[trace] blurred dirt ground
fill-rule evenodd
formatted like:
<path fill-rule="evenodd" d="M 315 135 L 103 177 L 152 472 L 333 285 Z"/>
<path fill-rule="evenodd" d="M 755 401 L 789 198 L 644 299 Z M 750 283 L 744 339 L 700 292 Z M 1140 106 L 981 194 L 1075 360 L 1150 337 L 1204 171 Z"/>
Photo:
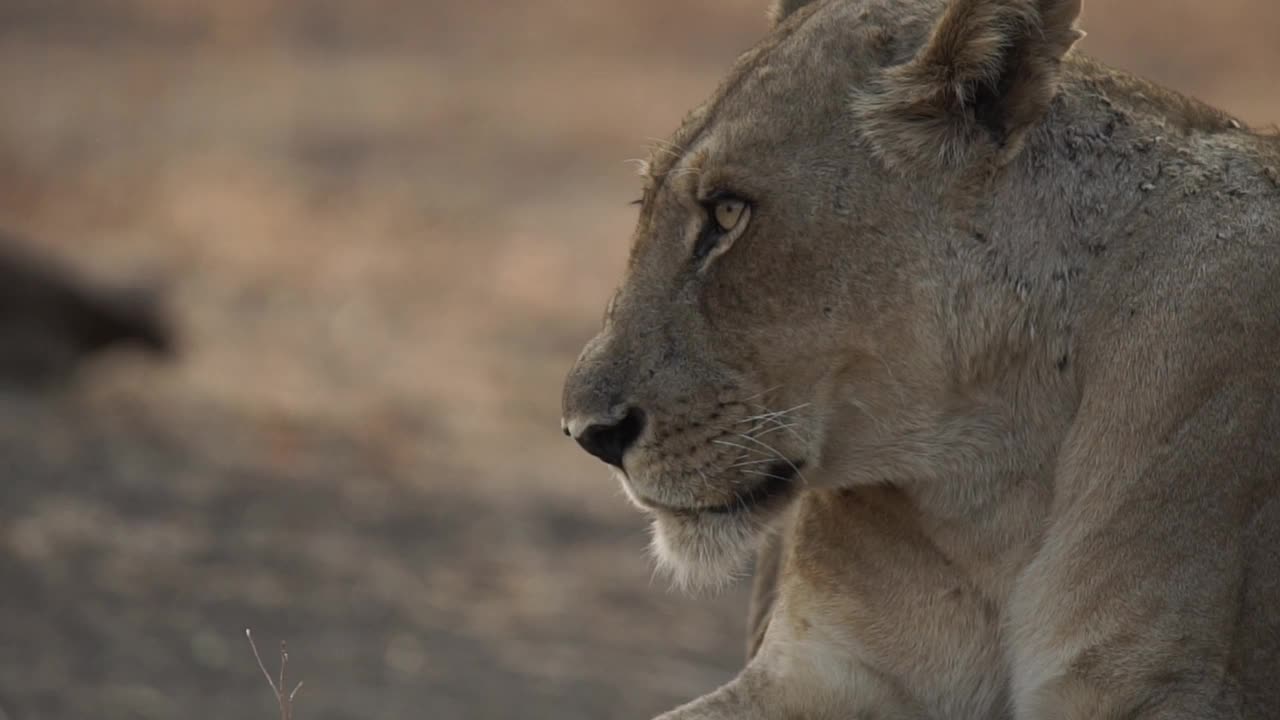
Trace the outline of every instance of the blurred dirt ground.
<path fill-rule="evenodd" d="M 251 626 L 264 649 L 287 637 L 294 676 L 305 681 L 296 718 L 644 718 L 716 686 L 740 665 L 745 591 L 694 600 L 670 593 L 645 558 L 646 530 L 605 471 L 558 434 L 559 382 L 596 320 L 624 262 L 637 183 L 628 164 L 710 90 L 733 58 L 766 30 L 762 0 L 463 2 L 296 0 L 0 0 L 0 226 L 38 240 L 42 248 L 106 279 L 138 278 L 168 287 L 182 331 L 186 356 L 170 368 L 119 356 L 55 395 L 0 394 L 0 718 L 270 718 L 273 701 L 242 637 Z M 1086 1 L 1090 51 L 1227 107 L 1255 124 L 1279 120 L 1280 7 L 1269 0 L 1163 3 Z"/>

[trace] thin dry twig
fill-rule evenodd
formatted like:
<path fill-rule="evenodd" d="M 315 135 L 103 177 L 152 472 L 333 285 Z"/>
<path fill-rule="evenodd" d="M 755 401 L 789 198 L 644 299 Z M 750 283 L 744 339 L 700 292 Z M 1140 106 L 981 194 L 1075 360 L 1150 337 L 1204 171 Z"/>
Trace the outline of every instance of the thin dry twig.
<path fill-rule="evenodd" d="M 297 694 L 304 684 L 300 680 L 288 694 L 283 691 L 286 686 L 286 672 L 288 657 L 287 645 L 285 641 L 280 642 L 280 664 L 278 680 L 273 678 L 261 658 L 252 635 L 251 629 L 246 628 L 245 633 L 259 667 L 276 697 L 279 706 L 281 720 L 293 720 L 293 702 Z"/>

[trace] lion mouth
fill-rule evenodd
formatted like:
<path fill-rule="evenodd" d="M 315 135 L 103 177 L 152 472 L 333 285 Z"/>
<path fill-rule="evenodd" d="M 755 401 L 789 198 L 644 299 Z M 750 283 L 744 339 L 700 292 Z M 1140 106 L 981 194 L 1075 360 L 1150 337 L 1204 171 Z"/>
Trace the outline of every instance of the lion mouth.
<path fill-rule="evenodd" d="M 642 504 L 651 509 L 681 516 L 720 515 L 732 515 L 747 514 L 770 507 L 791 496 L 796 490 L 796 479 L 803 463 L 780 461 L 766 467 L 762 480 L 744 491 L 737 491 L 733 500 L 720 504 L 702 505 L 682 507 L 672 506 L 646 498 L 641 498 Z"/>

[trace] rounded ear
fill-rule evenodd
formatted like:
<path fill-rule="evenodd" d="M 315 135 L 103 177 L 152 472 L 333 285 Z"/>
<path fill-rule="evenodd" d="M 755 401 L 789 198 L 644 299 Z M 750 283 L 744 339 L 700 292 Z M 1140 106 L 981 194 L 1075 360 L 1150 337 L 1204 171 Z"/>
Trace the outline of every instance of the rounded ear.
<path fill-rule="evenodd" d="M 1074 27 L 1082 0 L 952 0 L 918 54 L 906 64 L 893 67 L 855 96 L 853 108 L 864 136 L 891 167 L 920 162 L 937 167 L 957 167 L 995 150 L 1005 160 L 1017 151 L 1026 130 L 1043 116 L 1057 92 L 1062 58 L 1084 34 Z"/>
<path fill-rule="evenodd" d="M 813 2 L 815 0 L 774 0 L 771 4 L 769 10 L 769 15 L 775 25 L 781 23 L 790 15 L 800 8 Z"/>

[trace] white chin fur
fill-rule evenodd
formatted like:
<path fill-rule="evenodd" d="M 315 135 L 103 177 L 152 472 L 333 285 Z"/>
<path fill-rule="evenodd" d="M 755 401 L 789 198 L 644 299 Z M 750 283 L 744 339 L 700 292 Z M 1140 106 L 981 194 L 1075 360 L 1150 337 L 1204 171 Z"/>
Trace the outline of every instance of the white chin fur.
<path fill-rule="evenodd" d="M 660 571 L 669 576 L 674 586 L 683 591 L 694 593 L 719 590 L 741 577 L 748 567 L 758 547 L 760 528 L 752 521 L 734 516 L 706 516 L 697 521 L 665 514 L 656 514 L 653 521 L 651 549 Z"/>

